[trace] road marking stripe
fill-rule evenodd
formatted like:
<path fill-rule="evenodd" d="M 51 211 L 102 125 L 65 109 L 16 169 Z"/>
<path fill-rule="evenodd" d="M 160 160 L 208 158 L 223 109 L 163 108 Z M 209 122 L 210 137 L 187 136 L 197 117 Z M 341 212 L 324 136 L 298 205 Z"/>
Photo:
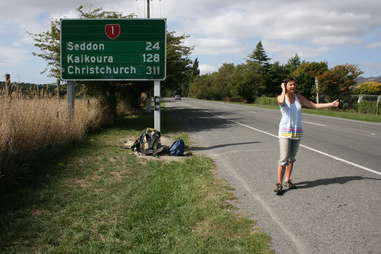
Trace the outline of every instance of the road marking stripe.
<path fill-rule="evenodd" d="M 307 121 L 303 121 L 303 123 L 305 123 L 313 125 L 322 126 L 323 127 L 327 125 L 323 124 L 317 123 Z"/>
<path fill-rule="evenodd" d="M 346 160 L 330 154 L 326 153 L 310 147 L 301 144 L 300 146 L 309 150 L 326 156 L 336 160 L 339 161 L 343 162 L 352 166 L 357 167 L 364 170 L 381 176 L 381 172 L 379 172 L 377 171 L 366 167 Z M 273 137 L 278 138 L 278 136 L 270 133 L 253 127 L 233 120 L 228 119 L 224 117 L 216 115 L 218 117 L 222 119 L 230 121 L 234 123 L 253 130 L 269 135 Z"/>

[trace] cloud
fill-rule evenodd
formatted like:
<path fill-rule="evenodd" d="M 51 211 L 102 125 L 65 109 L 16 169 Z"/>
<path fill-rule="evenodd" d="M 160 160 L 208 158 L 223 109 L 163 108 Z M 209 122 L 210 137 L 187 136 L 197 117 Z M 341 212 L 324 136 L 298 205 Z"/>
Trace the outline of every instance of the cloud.
<path fill-rule="evenodd" d="M 200 74 L 204 74 L 211 73 L 217 71 L 217 67 L 215 66 L 214 66 L 207 64 L 200 64 L 199 66 L 200 70 Z"/>
<path fill-rule="evenodd" d="M 367 73 L 368 73 L 368 75 L 376 76 L 380 76 L 381 65 L 381 61 L 370 61 L 372 62 L 367 62 L 359 64 L 360 68 Z"/>
<path fill-rule="evenodd" d="M 381 41 L 376 42 L 370 43 L 365 46 L 367 48 L 376 48 L 381 47 Z"/>
<path fill-rule="evenodd" d="M 346 0 L 346 1 L 288 1 L 267 0 L 263 2 L 231 1 L 208 1 L 204 3 L 198 0 L 193 6 L 185 1 L 176 2 L 177 13 L 174 8 L 169 13 L 180 20 L 180 30 L 204 36 L 218 36 L 238 38 L 245 38 L 256 37 L 267 40 L 306 41 L 319 46 L 353 43 L 359 43 L 365 34 L 381 24 L 380 11 L 381 13 L 381 5 L 377 4 L 377 0 L 363 2 Z M 187 14 L 182 18 L 178 15 Z M 204 13 L 207 9 L 209 14 Z M 368 4 L 369 8 L 363 6 Z M 210 15 L 212 9 L 214 14 Z"/>
<path fill-rule="evenodd" d="M 8 67 L 16 66 L 18 64 L 30 57 L 31 53 L 26 50 L 18 48 L 7 46 L 0 46 L 0 66 L 5 69 Z"/>
<path fill-rule="evenodd" d="M 194 46 L 193 54 L 198 55 L 207 55 L 228 54 L 235 54 L 242 53 L 247 49 L 242 43 L 235 39 L 210 37 L 208 38 L 189 38 L 186 43 L 189 46 Z"/>
<path fill-rule="evenodd" d="M 361 40 L 359 39 L 353 38 L 349 36 L 323 36 L 321 37 L 312 39 L 311 42 L 318 45 L 334 45 L 353 44 L 357 44 L 361 43 Z"/>
<path fill-rule="evenodd" d="M 213 37 L 233 38 L 237 39 L 255 37 L 268 40 L 307 41 L 318 46 L 354 43 L 358 43 L 365 34 L 374 28 L 381 25 L 381 6 L 377 0 L 366 0 L 362 1 L 348 0 L 329 0 L 325 1 L 305 0 L 289 0 L 281 1 L 277 0 L 255 1 L 237 0 L 233 1 L 227 0 L 200 0 L 186 1 L 162 0 L 160 1 L 151 1 L 151 9 L 152 17 L 167 17 L 169 23 L 175 23 L 181 33 L 191 34 L 202 38 Z M 84 2 L 77 0 L 68 1 L 48 0 L 15 0 L 16 3 L 11 4 L 5 0 L 0 3 L 0 8 L 8 10 L 2 13 L 2 23 L 10 23 L 17 26 L 22 30 L 27 30 L 33 32 L 40 32 L 49 22 L 49 18 L 67 16 L 71 17 L 76 14 L 75 9 Z M 145 0 L 111 0 L 106 3 L 102 0 L 89 0 L 85 5 L 88 9 L 102 7 L 107 10 L 123 10 L 124 14 L 135 13 L 141 18 L 145 16 Z M 48 18 L 43 19 L 45 13 L 49 13 Z"/>
<path fill-rule="evenodd" d="M 316 57 L 331 50 L 330 48 L 325 46 L 317 47 L 311 47 L 303 46 L 295 44 L 283 44 L 271 41 L 263 41 L 263 45 L 264 49 L 268 52 L 273 52 L 275 55 L 277 59 L 273 59 L 273 61 L 277 61 L 284 62 L 296 54 L 297 54 L 302 58 L 311 58 Z"/>

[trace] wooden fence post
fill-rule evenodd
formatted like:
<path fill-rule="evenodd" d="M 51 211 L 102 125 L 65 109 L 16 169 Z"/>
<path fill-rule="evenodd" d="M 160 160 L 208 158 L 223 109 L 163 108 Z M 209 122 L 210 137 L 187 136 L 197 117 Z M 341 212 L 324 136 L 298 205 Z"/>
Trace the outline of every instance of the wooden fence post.
<path fill-rule="evenodd" d="M 10 74 L 5 74 L 5 92 L 6 96 L 10 96 L 9 92 L 10 90 Z"/>
<path fill-rule="evenodd" d="M 57 98 L 59 101 L 60 97 L 60 93 L 59 89 L 60 85 L 60 79 L 57 79 Z"/>

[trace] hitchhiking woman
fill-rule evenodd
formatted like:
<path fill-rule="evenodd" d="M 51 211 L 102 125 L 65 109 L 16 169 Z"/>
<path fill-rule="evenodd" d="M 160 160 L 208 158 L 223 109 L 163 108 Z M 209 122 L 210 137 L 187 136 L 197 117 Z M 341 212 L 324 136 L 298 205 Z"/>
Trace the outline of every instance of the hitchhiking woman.
<path fill-rule="evenodd" d="M 281 84 L 282 92 L 277 98 L 278 103 L 282 114 L 279 126 L 279 132 L 280 158 L 277 173 L 277 181 L 275 191 L 277 195 L 281 195 L 283 192 L 283 187 L 290 189 L 296 188 L 296 185 L 291 181 L 291 176 L 300 141 L 303 135 L 303 127 L 301 111 L 302 106 L 309 108 L 318 109 L 334 107 L 339 107 L 339 100 L 329 103 L 314 103 L 303 96 L 296 93 L 296 84 L 294 79 L 290 78 L 287 79 Z M 284 184 L 282 185 L 283 177 L 284 179 Z"/>

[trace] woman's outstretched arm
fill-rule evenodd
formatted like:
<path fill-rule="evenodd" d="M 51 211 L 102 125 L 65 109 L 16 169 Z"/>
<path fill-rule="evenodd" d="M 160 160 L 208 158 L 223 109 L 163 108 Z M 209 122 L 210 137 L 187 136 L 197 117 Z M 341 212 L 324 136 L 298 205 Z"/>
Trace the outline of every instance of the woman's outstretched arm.
<path fill-rule="evenodd" d="M 339 101 L 338 99 L 332 102 L 328 103 L 315 103 L 309 100 L 303 96 L 302 95 L 298 95 L 300 102 L 304 107 L 316 109 L 320 109 L 334 107 L 338 107 L 340 102 Z"/>

